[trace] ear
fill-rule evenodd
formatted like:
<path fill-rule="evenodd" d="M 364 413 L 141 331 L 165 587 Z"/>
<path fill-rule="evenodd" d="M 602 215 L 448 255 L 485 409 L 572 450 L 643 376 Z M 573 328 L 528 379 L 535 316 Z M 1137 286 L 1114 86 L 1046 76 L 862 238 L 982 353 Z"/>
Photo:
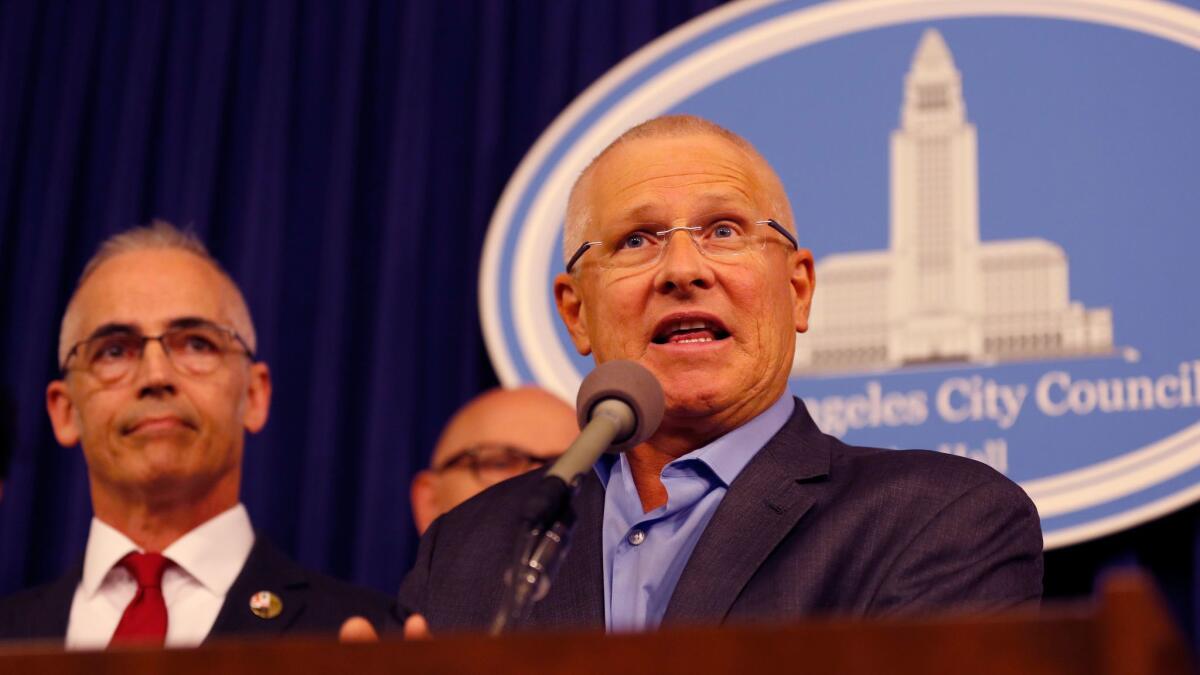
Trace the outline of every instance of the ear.
<path fill-rule="evenodd" d="M 815 285 L 814 259 L 810 250 L 803 248 L 793 254 L 793 264 L 790 283 L 792 288 L 793 296 L 795 328 L 799 334 L 808 331 L 808 322 Z"/>
<path fill-rule="evenodd" d="M 80 442 L 80 433 L 76 408 L 70 397 L 70 392 L 65 380 L 53 380 L 46 388 L 46 406 L 55 437 L 58 443 L 64 447 L 73 447 Z"/>
<path fill-rule="evenodd" d="M 422 470 L 416 474 L 412 482 L 410 490 L 410 498 L 414 522 L 419 535 L 421 536 L 438 515 L 435 501 L 437 476 L 430 470 Z"/>
<path fill-rule="evenodd" d="M 245 429 L 251 433 L 256 433 L 264 427 L 268 419 L 272 390 L 271 376 L 267 364 L 262 362 L 255 362 L 249 367 L 246 397 L 246 403 L 243 413 L 243 422 Z"/>
<path fill-rule="evenodd" d="M 560 273 L 554 280 L 554 295 L 559 314 L 566 327 L 579 354 L 585 356 L 589 355 L 592 349 L 588 335 L 585 315 L 583 309 L 583 300 L 580 291 L 580 280 L 568 273 Z"/>

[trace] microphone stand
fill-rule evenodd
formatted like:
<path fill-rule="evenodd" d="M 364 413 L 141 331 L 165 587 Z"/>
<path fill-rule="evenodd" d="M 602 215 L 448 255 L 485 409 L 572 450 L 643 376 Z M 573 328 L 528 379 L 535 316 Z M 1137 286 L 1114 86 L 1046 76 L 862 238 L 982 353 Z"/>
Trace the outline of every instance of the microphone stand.
<path fill-rule="evenodd" d="M 580 481 L 568 486 L 560 477 L 547 475 L 538 483 L 522 513 L 523 531 L 518 540 L 514 558 L 504 577 L 504 597 L 489 630 L 489 635 L 496 636 L 524 622 L 533 604 L 544 598 L 567 550 L 576 515 L 570 503 Z"/>
<path fill-rule="evenodd" d="M 665 404 L 662 387 L 649 371 L 633 361 L 616 360 L 601 364 L 583 380 L 577 398 L 576 409 L 582 429 L 578 437 L 532 489 L 521 513 L 521 528 L 513 559 L 504 575 L 504 596 L 488 633 L 495 636 L 520 625 L 527 618 L 532 605 L 546 596 L 568 548 L 570 536 L 576 517 L 571 503 L 583 477 L 606 451 L 622 452 L 651 437 L 662 420 Z"/>
<path fill-rule="evenodd" d="M 532 606 L 546 595 L 569 544 L 569 537 L 576 518 L 570 503 L 583 476 L 618 437 L 631 435 L 637 427 L 636 413 L 627 403 L 613 398 L 598 402 L 591 411 L 591 418 L 580 434 L 531 492 L 522 512 L 522 534 L 518 539 L 515 556 L 504 576 L 504 597 L 492 623 L 489 633 L 496 636 L 523 622 Z"/>

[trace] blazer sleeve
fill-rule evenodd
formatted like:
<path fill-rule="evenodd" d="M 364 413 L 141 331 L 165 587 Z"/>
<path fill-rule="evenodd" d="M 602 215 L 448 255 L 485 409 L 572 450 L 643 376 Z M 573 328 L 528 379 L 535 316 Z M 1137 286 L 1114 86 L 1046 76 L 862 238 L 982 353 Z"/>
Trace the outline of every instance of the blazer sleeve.
<path fill-rule="evenodd" d="M 1019 486 L 997 474 L 992 478 L 964 491 L 926 519 L 915 523 L 915 534 L 892 563 L 868 611 L 874 615 L 929 613 L 947 607 L 971 611 L 987 611 L 1038 603 L 1041 599 L 1043 571 L 1043 543 L 1039 517 L 1034 504 Z"/>

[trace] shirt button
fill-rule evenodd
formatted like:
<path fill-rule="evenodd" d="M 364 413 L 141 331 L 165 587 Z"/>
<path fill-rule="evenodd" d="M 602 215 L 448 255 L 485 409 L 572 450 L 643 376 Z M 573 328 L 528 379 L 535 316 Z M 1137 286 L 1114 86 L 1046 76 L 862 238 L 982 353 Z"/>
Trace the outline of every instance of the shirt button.
<path fill-rule="evenodd" d="M 628 536 L 628 540 L 631 545 L 637 546 L 644 542 L 646 536 L 644 531 L 639 529 L 634 529 Z"/>

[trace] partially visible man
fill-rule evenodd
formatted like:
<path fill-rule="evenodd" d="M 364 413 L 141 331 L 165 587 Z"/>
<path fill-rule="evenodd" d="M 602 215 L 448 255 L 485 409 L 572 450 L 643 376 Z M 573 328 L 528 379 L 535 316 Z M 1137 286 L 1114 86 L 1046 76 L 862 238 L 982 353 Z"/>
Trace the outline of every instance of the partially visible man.
<path fill-rule="evenodd" d="M 537 387 L 523 387 L 509 390 L 497 388 L 477 396 L 457 411 L 443 430 L 430 461 L 430 468 L 419 472 L 411 484 L 411 500 L 414 520 L 418 533 L 423 533 L 437 517 L 492 485 L 540 466 L 561 454 L 579 432 L 574 410 L 559 398 Z"/>
<path fill-rule="evenodd" d="M 577 516 L 573 540 L 550 591 L 529 615 L 528 628 L 636 630 L 666 625 L 776 620 L 827 614 L 870 616 L 1004 608 L 1040 599 L 1042 567 L 1040 526 L 1035 507 L 1018 486 L 980 462 L 935 453 L 851 447 L 819 431 L 802 403 L 787 392 L 796 334 L 805 332 L 815 284 L 812 254 L 798 244 L 792 209 L 779 178 L 755 148 L 734 133 L 697 117 L 667 116 L 638 125 L 616 140 L 581 174 L 569 198 L 564 241 L 564 271 L 553 283 L 558 309 L 578 351 L 599 363 L 629 358 L 648 368 L 664 386 L 667 413 L 651 439 L 619 457 L 606 456 L 585 476 L 574 503 Z M 520 529 L 519 512 L 537 474 L 507 481 L 441 517 L 424 535 L 414 568 L 401 586 L 401 604 L 411 615 L 405 632 L 486 629 L 502 597 L 502 576 Z"/>
<path fill-rule="evenodd" d="M 256 534 L 239 496 L 245 430 L 255 434 L 267 423 L 272 383 L 267 365 L 255 359 L 256 333 L 242 293 L 195 237 L 159 221 L 109 238 L 86 266 L 62 320 L 58 356 L 62 377 L 47 386 L 46 406 L 57 441 L 65 447 L 81 446 L 87 466 L 94 514 L 83 561 L 57 581 L 0 601 L 0 639 L 64 639 L 68 648 L 96 648 L 130 642 L 182 646 L 199 644 L 210 636 L 295 633 L 336 633 L 347 616 L 365 615 L 379 626 L 389 625 L 393 605 L 388 597 L 304 570 Z"/>

